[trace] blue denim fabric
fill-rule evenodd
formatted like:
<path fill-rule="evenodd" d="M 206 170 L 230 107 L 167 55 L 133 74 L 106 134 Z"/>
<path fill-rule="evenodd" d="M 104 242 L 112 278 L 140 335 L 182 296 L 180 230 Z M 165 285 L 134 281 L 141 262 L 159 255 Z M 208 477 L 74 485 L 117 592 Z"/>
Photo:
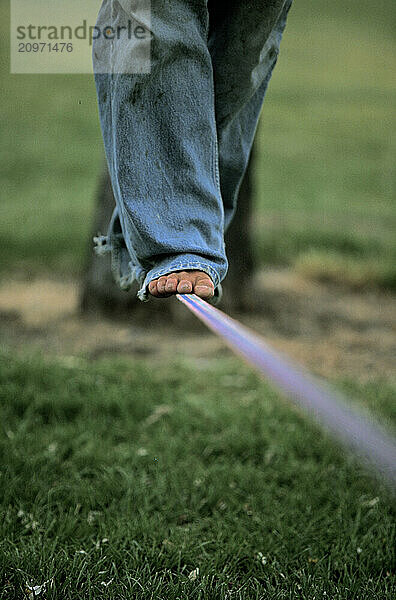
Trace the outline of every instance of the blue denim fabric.
<path fill-rule="evenodd" d="M 228 267 L 223 236 L 234 215 L 239 188 L 247 165 L 265 93 L 278 56 L 280 42 L 292 0 L 230 0 L 225 7 L 213 0 L 154 0 L 151 11 L 151 74 L 95 74 L 101 124 L 108 164 L 116 202 L 116 208 L 106 236 L 96 239 L 98 253 L 112 251 L 114 275 L 119 285 L 127 290 L 135 279 L 141 285 L 137 297 L 147 301 L 150 281 L 170 272 L 192 269 L 208 272 L 216 288 L 224 278 Z M 133 3 L 104 0 L 102 11 L 110 3 L 112 12 L 130 10 L 133 18 Z M 112 64 L 117 62 L 117 43 L 112 48 Z"/>

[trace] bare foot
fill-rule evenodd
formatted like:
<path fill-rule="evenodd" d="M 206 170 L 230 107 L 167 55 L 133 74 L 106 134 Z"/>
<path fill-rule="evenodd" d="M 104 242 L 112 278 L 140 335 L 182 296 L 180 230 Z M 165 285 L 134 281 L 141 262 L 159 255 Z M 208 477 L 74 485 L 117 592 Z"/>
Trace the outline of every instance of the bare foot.
<path fill-rule="evenodd" d="M 149 290 L 150 294 L 156 297 L 168 297 L 176 293 L 185 294 L 194 293 L 200 297 L 207 300 L 214 296 L 214 285 L 209 275 L 201 271 L 195 270 L 189 270 L 191 271 L 174 272 L 161 277 L 149 283 Z"/>

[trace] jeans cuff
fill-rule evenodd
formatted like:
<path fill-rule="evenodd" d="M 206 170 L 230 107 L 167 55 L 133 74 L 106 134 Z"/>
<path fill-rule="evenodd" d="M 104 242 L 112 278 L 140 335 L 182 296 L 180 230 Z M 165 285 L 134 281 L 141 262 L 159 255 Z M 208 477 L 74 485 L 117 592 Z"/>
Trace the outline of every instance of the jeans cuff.
<path fill-rule="evenodd" d="M 216 289 L 220 283 L 220 277 L 214 266 L 201 257 L 194 257 L 190 255 L 181 255 L 176 259 L 170 259 L 162 261 L 161 263 L 147 273 L 141 289 L 138 291 L 137 295 L 140 300 L 144 302 L 149 300 L 149 295 L 148 286 L 150 282 L 164 275 L 179 271 L 192 270 L 198 270 L 207 273 L 213 281 L 213 283 Z"/>

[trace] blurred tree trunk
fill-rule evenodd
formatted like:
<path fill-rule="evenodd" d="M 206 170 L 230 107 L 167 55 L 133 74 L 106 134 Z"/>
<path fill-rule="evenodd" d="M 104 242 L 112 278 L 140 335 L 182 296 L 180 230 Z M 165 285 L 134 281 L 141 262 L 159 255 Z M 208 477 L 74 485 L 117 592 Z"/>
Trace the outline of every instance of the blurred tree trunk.
<path fill-rule="evenodd" d="M 229 270 L 223 284 L 224 294 L 221 306 L 226 310 L 241 312 L 248 312 L 254 309 L 256 301 L 253 284 L 255 266 L 253 246 L 252 231 L 253 198 L 254 190 L 254 174 L 256 154 L 254 143 L 247 170 L 241 185 L 239 193 L 236 214 L 225 236 L 226 252 L 229 264 Z"/>
<path fill-rule="evenodd" d="M 92 237 L 100 232 L 102 234 L 106 233 L 115 204 L 109 176 L 105 165 L 98 183 L 94 221 L 81 287 L 80 306 L 83 314 L 99 314 L 112 318 L 136 318 L 145 322 L 150 321 L 154 318 L 163 319 L 164 315 L 173 321 L 178 320 L 182 314 L 186 314 L 185 308 L 181 313 L 177 303 L 154 300 L 144 304 L 136 298 L 137 286 L 126 292 L 120 290 L 113 281 L 110 266 L 110 256 L 97 257 L 93 251 Z M 241 187 L 236 215 L 226 235 L 226 249 L 229 262 L 229 271 L 223 285 L 224 294 L 221 307 L 240 312 L 251 310 L 254 306 L 252 283 L 254 268 L 253 251 L 251 235 L 251 223 L 253 180 L 252 173 L 255 154 L 253 150 L 247 171 Z"/>

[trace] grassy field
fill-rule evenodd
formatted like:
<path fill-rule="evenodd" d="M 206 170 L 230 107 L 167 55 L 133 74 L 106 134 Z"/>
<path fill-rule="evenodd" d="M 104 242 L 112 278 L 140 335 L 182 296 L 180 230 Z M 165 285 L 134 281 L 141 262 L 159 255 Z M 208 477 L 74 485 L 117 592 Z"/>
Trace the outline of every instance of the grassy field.
<path fill-rule="evenodd" d="M 357 462 L 236 359 L 224 356 L 164 363 L 130 357 L 92 360 L 84 355 L 49 357 L 35 348 L 32 324 L 23 331 L 23 349 L 0 347 L 0 517 L 0 600 L 22 600 L 25 586 L 50 582 L 39 598 L 139 600 L 392 600 L 395 596 L 395 529 L 394 496 Z M 392 72 L 396 51 L 392 30 L 396 9 L 392 0 L 339 2 L 300 0 L 294 5 L 258 133 L 255 234 L 258 260 L 261 265 L 289 265 L 310 277 L 346 283 L 355 287 L 375 286 L 395 290 L 396 243 L 392 232 L 394 212 L 394 161 L 395 89 Z M 89 76 L 10 76 L 7 61 L 1 63 L 1 159 L 0 277 L 21 276 L 74 277 L 80 273 L 88 244 L 95 188 L 103 157 L 93 82 Z M 332 381 L 391 428 L 396 428 L 395 383 L 373 377 L 368 384 L 336 378 Z M 0 0 L 0 51 L 8 55 L 8 2 Z M 370 328 L 370 315 L 363 312 L 359 328 Z M 23 328 L 21 320 L 9 320 L 7 327 Z M 350 326 L 351 343 L 362 343 Z M 373 322 L 373 338 L 382 328 Z"/>
<path fill-rule="evenodd" d="M 102 361 L 92 365 L 82 359 L 50 361 L 27 356 L 18 359 L 3 351 L 0 364 L 3 435 L 0 442 L 3 466 L 1 475 L 2 505 L 0 568 L 3 574 L 1 599 L 19 598 L 26 581 L 36 585 L 51 581 L 45 597 L 68 599 L 94 598 L 175 600 L 179 598 L 236 599 L 309 599 L 382 600 L 394 597 L 394 514 L 388 492 L 323 434 L 292 410 L 266 385 L 234 359 L 217 359 L 200 371 L 185 362 L 155 369 L 141 361 Z M 388 385 L 350 385 L 348 391 L 389 420 L 395 390 Z"/>
<path fill-rule="evenodd" d="M 396 99 L 396 79 L 391 65 L 396 61 L 396 46 L 389 23 L 396 18 L 395 3 L 382 1 L 374 7 L 367 2 L 331 3 L 300 1 L 294 5 L 285 35 L 278 66 L 268 96 L 258 137 L 257 204 L 260 218 L 257 222 L 258 258 L 262 261 L 294 265 L 306 275 L 364 286 L 370 282 L 394 289 L 396 285 L 395 270 L 395 213 L 396 183 L 395 155 Z"/>
<path fill-rule="evenodd" d="M 367 0 L 347 3 L 301 0 L 292 7 L 279 61 L 269 91 L 258 134 L 258 156 L 256 166 L 256 206 L 255 233 L 258 263 L 265 264 L 293 265 L 308 275 L 346 282 L 359 286 L 371 284 L 395 289 L 396 246 L 394 233 L 395 151 L 394 139 L 396 90 L 393 65 L 396 57 L 396 47 L 392 34 L 392 24 L 396 17 L 395 3 L 390 0 L 375 3 L 375 7 Z M 16 269 L 33 273 L 56 269 L 60 274 L 80 272 L 89 240 L 89 228 L 97 175 L 101 165 L 102 151 L 93 81 L 89 76 L 9 76 L 7 61 L 3 61 L 0 74 L 2 90 L 1 113 L 2 190 L 0 232 L 3 241 L 0 257 L 1 272 Z M 2 54 L 7 56 L 8 30 L 7 2 L 2 2 L 0 10 L 2 27 L 0 41 Z"/>

